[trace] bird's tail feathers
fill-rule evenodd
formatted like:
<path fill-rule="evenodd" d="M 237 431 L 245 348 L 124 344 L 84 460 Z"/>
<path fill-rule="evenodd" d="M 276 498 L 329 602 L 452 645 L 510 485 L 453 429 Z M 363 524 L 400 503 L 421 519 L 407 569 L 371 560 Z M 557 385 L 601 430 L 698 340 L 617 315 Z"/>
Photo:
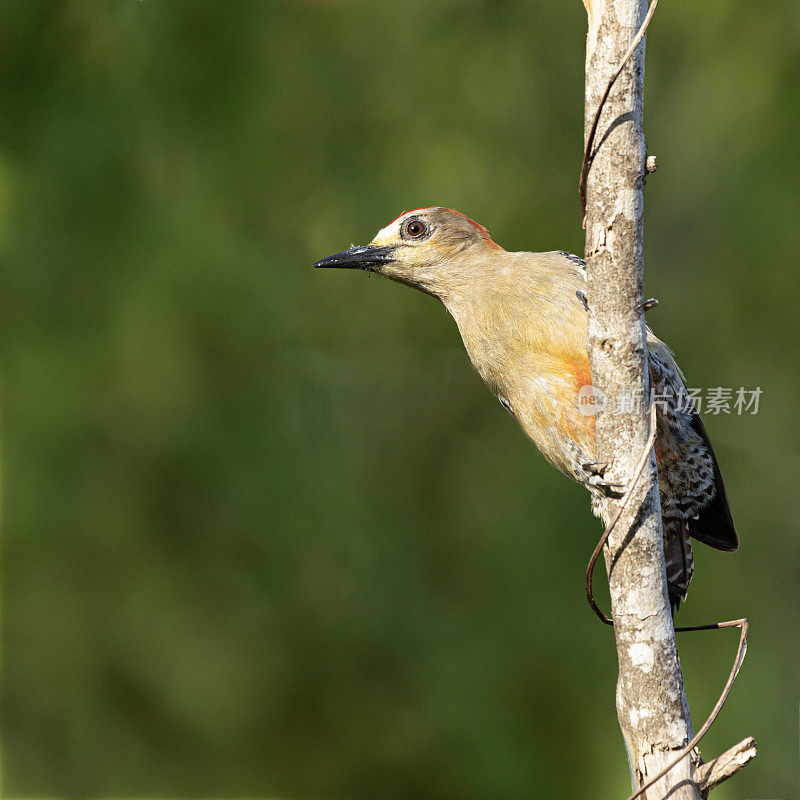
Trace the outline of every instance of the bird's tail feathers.
<path fill-rule="evenodd" d="M 669 601 L 674 613 L 686 598 L 694 567 L 688 521 L 684 519 L 671 518 L 663 520 L 664 552 Z"/>

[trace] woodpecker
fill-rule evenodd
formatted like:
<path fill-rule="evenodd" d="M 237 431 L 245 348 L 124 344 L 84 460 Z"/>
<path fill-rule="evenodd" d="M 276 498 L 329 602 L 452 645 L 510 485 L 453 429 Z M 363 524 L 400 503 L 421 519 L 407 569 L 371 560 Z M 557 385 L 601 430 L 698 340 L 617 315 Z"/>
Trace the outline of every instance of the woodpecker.
<path fill-rule="evenodd" d="M 605 499 L 615 490 L 603 480 L 606 466 L 596 462 L 594 416 L 581 411 L 581 394 L 592 383 L 587 348 L 587 315 L 583 292 L 586 282 L 584 260 L 565 251 L 537 252 L 509 252 L 493 241 L 485 228 L 454 209 L 435 207 L 405 212 L 380 231 L 370 244 L 335 254 L 313 264 L 319 268 L 353 268 L 374 272 L 440 299 L 456 322 L 469 357 L 482 379 L 553 466 L 590 490 L 593 512 L 608 524 Z M 734 551 L 739 547 L 720 472 L 706 430 L 687 392 L 681 372 L 669 348 L 648 329 L 647 342 L 651 387 L 659 398 L 654 449 L 658 466 L 668 596 L 673 610 L 685 600 L 693 571 L 691 537 L 722 551 Z"/>

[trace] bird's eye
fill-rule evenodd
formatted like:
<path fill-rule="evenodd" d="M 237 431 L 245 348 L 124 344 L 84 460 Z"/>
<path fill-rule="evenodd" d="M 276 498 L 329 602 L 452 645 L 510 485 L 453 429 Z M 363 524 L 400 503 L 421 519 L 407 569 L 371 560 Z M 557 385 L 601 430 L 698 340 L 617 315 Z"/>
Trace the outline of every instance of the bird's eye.
<path fill-rule="evenodd" d="M 418 240 L 424 238 L 430 233 L 430 229 L 426 222 L 418 218 L 410 218 L 404 223 L 402 233 L 405 238 L 415 239 Z"/>

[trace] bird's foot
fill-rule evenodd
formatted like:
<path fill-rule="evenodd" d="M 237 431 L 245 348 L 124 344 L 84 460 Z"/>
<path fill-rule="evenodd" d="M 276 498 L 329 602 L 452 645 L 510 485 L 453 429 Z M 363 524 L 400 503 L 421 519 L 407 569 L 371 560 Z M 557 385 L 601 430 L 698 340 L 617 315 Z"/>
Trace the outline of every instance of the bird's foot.
<path fill-rule="evenodd" d="M 649 298 L 638 305 L 638 309 L 643 312 L 646 312 L 655 307 L 660 303 L 656 298 Z M 581 302 L 586 312 L 589 312 L 588 299 L 586 293 L 582 290 L 577 290 L 576 295 Z"/>
<path fill-rule="evenodd" d="M 587 462 L 582 464 L 581 466 L 584 471 L 591 475 L 602 477 L 610 466 L 610 462 L 603 462 L 598 461 L 594 462 Z"/>
<path fill-rule="evenodd" d="M 623 496 L 626 488 L 626 484 L 608 482 L 603 478 L 610 467 L 610 462 L 588 462 L 581 465 L 586 475 L 585 481 L 586 485 L 596 489 L 607 497 L 618 498 Z"/>

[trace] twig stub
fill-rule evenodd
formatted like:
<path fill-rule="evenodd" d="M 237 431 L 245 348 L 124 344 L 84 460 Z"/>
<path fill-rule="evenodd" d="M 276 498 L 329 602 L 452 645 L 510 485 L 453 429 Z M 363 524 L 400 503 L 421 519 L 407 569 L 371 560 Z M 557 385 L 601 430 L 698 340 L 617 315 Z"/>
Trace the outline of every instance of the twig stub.
<path fill-rule="evenodd" d="M 757 755 L 756 740 L 752 737 L 748 737 L 715 759 L 698 766 L 695 773 L 696 784 L 702 793 L 706 794 L 724 781 L 731 777 L 750 762 Z"/>

